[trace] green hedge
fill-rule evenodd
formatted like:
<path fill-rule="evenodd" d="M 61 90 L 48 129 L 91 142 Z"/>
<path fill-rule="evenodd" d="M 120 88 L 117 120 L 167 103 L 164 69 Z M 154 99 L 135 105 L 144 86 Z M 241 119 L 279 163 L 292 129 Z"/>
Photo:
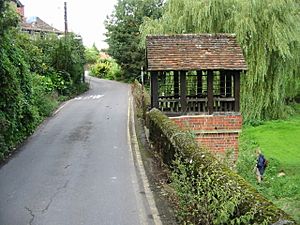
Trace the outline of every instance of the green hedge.
<path fill-rule="evenodd" d="M 156 150 L 160 152 L 165 163 L 171 166 L 173 170 L 172 181 L 176 194 L 178 205 L 178 217 L 183 224 L 278 224 L 296 224 L 292 218 L 258 193 L 254 188 L 241 177 L 221 163 L 208 152 L 199 148 L 193 137 L 188 133 L 183 131 L 166 116 L 156 109 L 152 109 L 148 114 L 148 122 L 150 134 L 150 139 Z"/>

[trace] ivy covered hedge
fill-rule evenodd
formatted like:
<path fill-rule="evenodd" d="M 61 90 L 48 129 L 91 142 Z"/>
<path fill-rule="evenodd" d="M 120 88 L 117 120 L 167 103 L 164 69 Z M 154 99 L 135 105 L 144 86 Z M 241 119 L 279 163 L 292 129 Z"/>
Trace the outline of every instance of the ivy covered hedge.
<path fill-rule="evenodd" d="M 172 185 L 175 190 L 177 202 L 179 220 L 184 224 L 278 224 L 296 224 L 292 218 L 258 193 L 255 189 L 242 178 L 227 167 L 221 163 L 208 152 L 199 147 L 192 136 L 188 133 L 183 131 L 166 116 L 156 109 L 152 109 L 148 114 L 148 119 L 150 134 L 150 139 L 154 146 L 161 154 L 164 162 L 168 164 L 172 169 Z"/>
<path fill-rule="evenodd" d="M 61 39 L 54 35 L 32 38 L 20 31 L 19 24 L 19 17 L 13 5 L 7 0 L 0 2 L 0 161 L 8 157 L 13 149 L 34 131 L 37 126 L 45 117 L 50 115 L 59 102 L 64 100 L 77 93 L 86 90 L 87 86 L 82 83 L 82 78 L 85 60 L 84 55 L 84 45 L 71 34 Z"/>

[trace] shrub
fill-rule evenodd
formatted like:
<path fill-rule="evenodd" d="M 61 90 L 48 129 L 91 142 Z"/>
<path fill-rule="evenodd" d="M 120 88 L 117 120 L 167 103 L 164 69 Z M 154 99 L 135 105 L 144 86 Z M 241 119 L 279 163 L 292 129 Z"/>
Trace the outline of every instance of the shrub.
<path fill-rule="evenodd" d="M 245 213 L 241 213 L 237 210 L 237 206 L 243 201 L 243 196 L 241 191 L 237 191 L 236 188 L 238 188 L 233 181 L 227 183 L 218 179 L 219 177 L 215 171 L 211 171 L 203 165 L 201 169 L 197 167 L 195 163 L 182 158 L 179 155 L 174 162 L 174 170 L 172 174 L 172 185 L 178 194 L 178 208 L 179 206 L 178 214 L 180 220 L 188 224 L 250 224 L 254 217 L 256 210 L 253 208 Z"/>
<path fill-rule="evenodd" d="M 122 76 L 121 69 L 119 65 L 114 61 L 112 59 L 110 70 L 109 70 L 107 75 L 106 78 L 110 80 L 121 80 Z"/>
<path fill-rule="evenodd" d="M 84 73 L 84 66 L 85 62 L 84 53 L 84 47 L 81 41 L 76 39 L 73 34 L 69 34 L 65 37 L 60 39 L 55 36 L 48 36 L 44 38 L 38 38 L 34 41 L 34 45 L 38 46 L 41 51 L 43 55 L 45 65 L 44 65 L 42 69 L 45 69 L 43 75 L 50 75 L 54 72 L 59 75 L 60 78 L 63 78 L 65 83 L 70 83 L 68 88 L 72 89 L 72 85 L 76 85 L 82 83 L 82 77 Z M 66 91 L 68 95 L 70 91 Z"/>
<path fill-rule="evenodd" d="M 101 59 L 96 62 L 98 63 L 93 64 L 90 68 L 91 75 L 100 78 L 114 80 L 120 80 L 122 75 L 121 72 L 120 66 L 112 59 Z"/>
<path fill-rule="evenodd" d="M 33 74 L 33 92 L 32 90 L 33 96 L 32 98 L 33 104 L 37 108 L 39 116 L 43 117 L 42 118 L 50 115 L 55 107 L 59 104 L 58 103 L 53 96 L 54 94 L 55 86 L 52 81 L 50 77 L 41 76 L 36 74 Z"/>
<path fill-rule="evenodd" d="M 66 96 L 70 94 L 73 83 L 70 76 L 67 72 L 63 71 L 58 71 L 60 72 L 55 72 L 51 73 L 50 77 L 54 86 L 56 91 L 61 95 L 65 95 Z"/>
<path fill-rule="evenodd" d="M 91 75 L 99 78 L 104 78 L 106 77 L 108 73 L 111 68 L 111 66 L 108 61 L 100 61 L 95 64 L 91 66 Z"/>

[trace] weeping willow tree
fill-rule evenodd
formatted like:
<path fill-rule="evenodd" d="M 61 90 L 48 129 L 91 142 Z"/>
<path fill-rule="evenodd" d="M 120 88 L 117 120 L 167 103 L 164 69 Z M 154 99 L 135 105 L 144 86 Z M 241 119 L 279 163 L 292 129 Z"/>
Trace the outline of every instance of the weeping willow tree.
<path fill-rule="evenodd" d="M 165 3 L 164 15 L 159 19 L 155 20 L 147 19 L 140 28 L 144 41 L 146 35 L 151 34 L 207 33 L 235 33 L 244 53 L 248 67 L 248 71 L 242 78 L 242 95 L 241 106 L 245 121 L 254 120 L 273 119 L 285 117 L 291 110 L 286 101 L 299 93 L 300 79 L 300 9 L 298 0 L 188 0 L 170 0 Z"/>

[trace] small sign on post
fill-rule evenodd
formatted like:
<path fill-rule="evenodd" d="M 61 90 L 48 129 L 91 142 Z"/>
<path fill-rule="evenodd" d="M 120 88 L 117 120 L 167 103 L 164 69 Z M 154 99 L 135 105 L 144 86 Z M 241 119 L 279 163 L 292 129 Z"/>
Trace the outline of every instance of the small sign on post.
<path fill-rule="evenodd" d="M 141 80 L 143 86 L 144 84 L 144 71 L 142 66 L 141 68 Z"/>

